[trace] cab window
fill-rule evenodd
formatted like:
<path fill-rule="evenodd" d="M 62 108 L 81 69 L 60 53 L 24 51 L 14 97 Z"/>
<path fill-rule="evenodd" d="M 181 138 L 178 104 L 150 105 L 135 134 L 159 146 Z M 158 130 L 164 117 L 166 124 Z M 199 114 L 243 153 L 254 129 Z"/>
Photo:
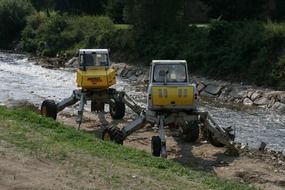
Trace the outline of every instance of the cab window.
<path fill-rule="evenodd" d="M 108 54 L 107 56 L 107 54 L 97 53 L 94 53 L 90 54 L 84 54 L 80 55 L 80 66 L 84 66 L 82 65 L 89 66 L 109 66 Z"/>
<path fill-rule="evenodd" d="M 166 79 L 166 82 L 178 82 L 176 83 L 183 82 L 187 82 L 186 69 L 184 64 L 158 64 L 154 66 L 153 81 L 154 82 L 165 82 Z"/>

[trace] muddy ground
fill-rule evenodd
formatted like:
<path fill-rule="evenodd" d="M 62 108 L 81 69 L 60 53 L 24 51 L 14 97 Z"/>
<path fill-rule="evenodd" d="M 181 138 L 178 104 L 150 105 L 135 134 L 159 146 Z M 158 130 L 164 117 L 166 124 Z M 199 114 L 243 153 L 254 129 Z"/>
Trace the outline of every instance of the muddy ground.
<path fill-rule="evenodd" d="M 252 184 L 263 189 L 278 190 L 285 189 L 285 162 L 272 154 L 255 152 L 253 151 L 243 151 L 239 157 L 232 157 L 225 154 L 226 148 L 217 148 L 207 143 L 207 141 L 200 140 L 195 143 L 186 143 L 179 137 L 177 129 L 167 129 L 166 133 L 167 137 L 168 159 L 172 159 L 186 166 L 198 170 L 209 171 L 214 173 L 220 177 L 237 180 L 243 183 Z M 93 114 L 88 112 L 84 114 L 84 120 L 82 126 L 81 126 L 83 130 L 93 133 L 96 135 L 102 126 L 109 125 L 115 125 L 121 127 L 125 125 L 132 120 L 134 116 L 129 114 L 122 121 L 112 121 L 109 114 Z M 124 146 L 127 146 L 143 150 L 150 152 L 150 140 L 153 135 L 158 135 L 158 131 L 156 128 L 146 125 L 145 127 L 128 137 L 124 142 Z M 60 114 L 58 120 L 72 127 L 76 127 L 77 125 L 75 121 L 75 114 L 71 112 L 65 112 Z"/>

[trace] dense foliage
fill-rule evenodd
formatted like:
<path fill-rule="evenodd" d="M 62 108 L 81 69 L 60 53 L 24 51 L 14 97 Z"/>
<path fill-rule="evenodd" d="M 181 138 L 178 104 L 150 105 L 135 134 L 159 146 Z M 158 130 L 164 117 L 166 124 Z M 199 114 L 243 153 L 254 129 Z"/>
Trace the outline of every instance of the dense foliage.
<path fill-rule="evenodd" d="M 94 1 L 64 0 L 60 1 L 52 0 L 16 0 L 0 0 L 0 21 L 4 27 L 0 27 L 0 47 L 16 46 L 16 41 L 20 42 L 22 50 L 40 55 L 53 56 L 60 54 L 74 55 L 78 48 L 112 48 L 112 54 L 121 59 L 143 60 L 148 63 L 151 59 L 187 59 L 192 71 L 204 73 L 216 77 L 242 81 L 247 81 L 262 85 L 285 86 L 285 27 L 281 21 L 285 18 L 284 8 L 285 4 L 283 0 L 243 0 L 239 1 L 207 0 L 176 1 L 146 0 L 99 0 Z M 188 22 L 187 14 L 190 8 L 199 2 L 199 6 L 203 2 L 208 11 L 209 23 L 202 25 L 195 25 Z"/>
<path fill-rule="evenodd" d="M 0 30 L 0 48 L 7 48 L 11 47 L 15 45 L 14 41 L 19 39 L 21 32 L 21 31 L 25 26 L 26 21 L 25 17 L 29 15 L 33 10 L 32 5 L 23 0 L 0 0 L 0 21 L 1 25 Z"/>
<path fill-rule="evenodd" d="M 61 54 L 65 52 L 73 54 L 80 48 L 99 47 L 105 44 L 114 29 L 114 26 L 111 20 L 107 17 L 96 17 L 88 16 L 78 17 L 62 15 L 56 12 L 52 12 L 48 15 L 44 12 L 37 12 L 27 18 L 27 27 L 23 30 L 22 35 L 21 45 L 24 50 L 29 52 L 33 52 L 36 50 L 37 55 L 54 56 L 58 53 Z"/>

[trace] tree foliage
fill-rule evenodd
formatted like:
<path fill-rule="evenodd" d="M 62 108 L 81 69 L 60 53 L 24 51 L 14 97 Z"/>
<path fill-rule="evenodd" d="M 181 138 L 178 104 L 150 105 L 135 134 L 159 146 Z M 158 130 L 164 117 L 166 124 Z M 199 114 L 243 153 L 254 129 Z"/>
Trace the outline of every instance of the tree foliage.
<path fill-rule="evenodd" d="M 25 26 L 26 21 L 25 19 L 33 10 L 32 5 L 23 0 L 0 0 L 0 21 L 1 25 L 0 30 L 0 47 L 3 48 L 8 47 L 12 47 L 11 43 L 16 40 L 20 38 L 21 31 Z"/>
<path fill-rule="evenodd" d="M 202 0 L 203 2 L 209 6 L 209 16 L 212 18 L 216 18 L 221 17 L 222 19 L 229 20 L 237 20 L 252 19 L 256 19 L 261 18 L 265 7 L 266 0 L 214 0 Z"/>
<path fill-rule="evenodd" d="M 179 23 L 181 17 L 182 5 L 183 0 L 175 0 L 177 1 L 167 0 L 127 0 L 125 10 L 125 17 L 126 21 L 134 25 L 135 26 L 151 30 L 155 30 L 160 29 L 167 30 L 175 26 Z"/>
<path fill-rule="evenodd" d="M 103 0 L 87 0 L 81 1 L 83 0 L 28 0 L 39 10 L 45 10 L 50 9 L 58 11 L 65 12 L 73 14 L 80 14 L 99 15 L 104 13 L 104 7 L 105 1 Z"/>

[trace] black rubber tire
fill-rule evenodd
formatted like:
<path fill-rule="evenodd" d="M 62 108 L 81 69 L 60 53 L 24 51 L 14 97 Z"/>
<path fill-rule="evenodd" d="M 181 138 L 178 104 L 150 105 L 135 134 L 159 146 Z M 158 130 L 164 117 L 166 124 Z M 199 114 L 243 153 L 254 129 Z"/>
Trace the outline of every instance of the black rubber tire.
<path fill-rule="evenodd" d="M 114 105 L 110 104 L 110 114 L 112 118 L 118 120 L 118 119 L 122 119 L 125 115 L 125 103 L 121 101 L 116 101 L 112 104 Z"/>
<path fill-rule="evenodd" d="M 182 137 L 185 142 L 195 142 L 199 139 L 200 131 L 199 125 L 197 121 L 192 121 L 194 122 L 190 122 L 186 124 L 185 125 L 183 129 Z"/>
<path fill-rule="evenodd" d="M 105 141 L 111 141 L 117 144 L 119 144 L 123 145 L 124 137 L 124 136 L 121 130 L 117 127 L 105 127 L 103 128 L 102 128 L 100 133 L 99 138 Z"/>
<path fill-rule="evenodd" d="M 111 127 L 110 129 L 111 137 L 112 141 L 116 143 L 116 144 L 120 144 L 123 145 L 124 137 L 124 136 L 121 130 L 117 127 Z"/>
<path fill-rule="evenodd" d="M 210 143 L 212 145 L 216 147 L 224 147 L 225 145 L 219 142 L 217 139 L 213 138 L 213 135 L 210 131 L 208 135 L 208 140 Z"/>
<path fill-rule="evenodd" d="M 151 151 L 153 156 L 158 157 L 160 156 L 161 152 L 161 140 L 159 136 L 152 136 L 151 143 Z"/>
<path fill-rule="evenodd" d="M 41 115 L 44 115 L 42 116 L 53 118 L 55 121 L 57 117 L 57 106 L 54 100 L 44 100 L 41 106 Z"/>

